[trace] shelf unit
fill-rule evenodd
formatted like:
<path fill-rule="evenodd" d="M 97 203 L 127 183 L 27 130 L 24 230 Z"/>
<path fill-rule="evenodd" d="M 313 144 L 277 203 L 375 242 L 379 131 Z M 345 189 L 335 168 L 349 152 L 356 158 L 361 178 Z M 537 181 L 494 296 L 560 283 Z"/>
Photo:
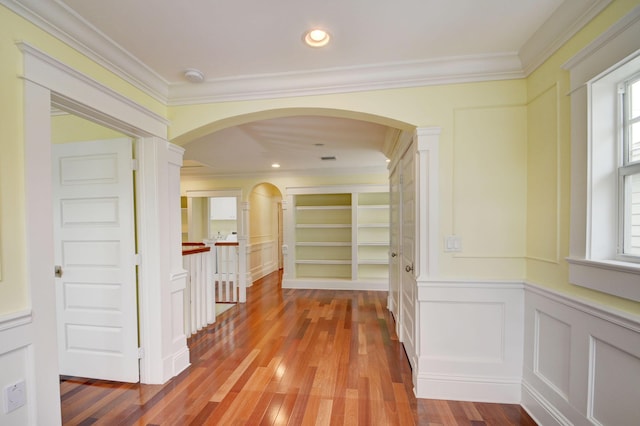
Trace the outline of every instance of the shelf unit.
<path fill-rule="evenodd" d="M 351 194 L 302 194 L 295 197 L 295 225 L 296 229 L 295 250 L 296 277 L 313 278 L 351 279 L 352 249 L 352 241 L 351 230 L 352 226 L 351 199 Z"/>
<path fill-rule="evenodd" d="M 285 225 L 285 242 L 292 250 L 287 250 L 289 257 L 287 264 L 289 271 L 285 270 L 286 286 L 295 287 L 299 284 L 306 288 L 354 288 L 385 289 L 388 282 L 389 222 L 389 203 L 388 188 L 383 185 L 359 185 L 355 186 L 335 187 L 296 188 L 288 190 L 288 222 L 294 231 L 287 235 Z M 315 281 L 319 287 L 313 287 Z"/>
<path fill-rule="evenodd" d="M 355 194 L 357 209 L 357 279 L 388 279 L 389 247 L 389 192 L 369 192 Z"/>

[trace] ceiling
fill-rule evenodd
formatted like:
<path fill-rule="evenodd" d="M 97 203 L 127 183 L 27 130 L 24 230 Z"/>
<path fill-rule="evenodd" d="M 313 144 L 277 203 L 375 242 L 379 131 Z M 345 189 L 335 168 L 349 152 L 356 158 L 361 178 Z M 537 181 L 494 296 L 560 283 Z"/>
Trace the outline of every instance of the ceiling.
<path fill-rule="evenodd" d="M 524 77 L 611 1 L 608 0 L 334 0 L 315 2 L 305 0 L 239 1 L 203 0 L 0 0 L 3 4 L 47 30 L 168 105 L 279 97 Z M 254 173 L 269 170 L 272 162 L 280 162 L 280 172 L 315 169 L 376 168 L 385 160 L 381 151 L 386 137 L 393 133 L 388 127 L 362 121 L 325 117 L 300 116 L 253 122 L 211 134 L 185 144 L 186 172 L 218 174 Z M 303 33 L 315 25 L 330 31 L 331 43 L 323 48 L 312 48 L 302 44 Z M 206 81 L 196 84 L 185 81 L 184 70 L 194 68 L 203 72 Z M 321 156 L 335 156 L 337 160 L 321 161 Z"/>

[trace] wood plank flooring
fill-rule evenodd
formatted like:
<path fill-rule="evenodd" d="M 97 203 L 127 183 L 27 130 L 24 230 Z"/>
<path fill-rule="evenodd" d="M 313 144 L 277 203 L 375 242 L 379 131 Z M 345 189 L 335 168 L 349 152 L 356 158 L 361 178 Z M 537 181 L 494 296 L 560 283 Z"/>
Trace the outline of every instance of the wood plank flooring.
<path fill-rule="evenodd" d="M 164 385 L 125 384 L 72 377 L 61 377 L 62 416 L 64 425 L 536 425 L 520 406 L 514 405 L 416 399 L 413 395 L 409 363 L 395 333 L 393 319 L 386 309 L 386 292 L 355 291 L 282 290 L 280 273 L 274 273 L 248 288 L 248 301 L 220 315 L 215 323 L 190 339 L 191 367 Z"/>

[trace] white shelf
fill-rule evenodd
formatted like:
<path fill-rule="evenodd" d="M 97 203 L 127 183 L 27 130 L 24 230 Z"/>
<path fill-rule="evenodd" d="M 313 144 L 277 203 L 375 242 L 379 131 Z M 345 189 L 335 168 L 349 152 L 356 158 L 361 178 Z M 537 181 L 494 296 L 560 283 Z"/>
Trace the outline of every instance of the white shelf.
<path fill-rule="evenodd" d="M 351 206 L 342 205 L 338 205 L 334 206 L 333 205 L 329 206 L 296 206 L 296 210 L 302 211 L 309 210 L 350 210 Z"/>
<path fill-rule="evenodd" d="M 291 266 L 295 268 L 294 280 L 324 278 L 328 280 L 348 280 L 356 282 L 373 279 L 385 281 L 388 274 L 389 220 L 388 192 L 384 186 L 370 187 L 355 186 L 336 188 L 335 192 L 320 192 L 323 188 L 310 188 L 303 192 L 301 188 L 289 193 L 289 201 L 293 207 L 289 210 L 292 227 L 295 231 L 290 237 L 290 245 L 296 249 L 291 252 Z"/>
<path fill-rule="evenodd" d="M 305 246 L 310 247 L 348 247 L 352 246 L 352 242 L 296 242 L 296 246 L 305 247 Z"/>
<path fill-rule="evenodd" d="M 314 228 L 318 229 L 339 228 L 351 228 L 351 224 L 298 224 L 297 223 L 296 228 L 303 229 L 310 229 Z"/>
<path fill-rule="evenodd" d="M 386 205 L 370 205 L 362 204 L 358 206 L 358 209 L 375 209 L 388 210 L 390 206 Z"/>
<path fill-rule="evenodd" d="M 386 260 L 376 260 L 370 259 L 372 260 L 364 259 L 359 259 L 358 261 L 358 265 L 388 265 L 389 261 L 385 259 Z"/>

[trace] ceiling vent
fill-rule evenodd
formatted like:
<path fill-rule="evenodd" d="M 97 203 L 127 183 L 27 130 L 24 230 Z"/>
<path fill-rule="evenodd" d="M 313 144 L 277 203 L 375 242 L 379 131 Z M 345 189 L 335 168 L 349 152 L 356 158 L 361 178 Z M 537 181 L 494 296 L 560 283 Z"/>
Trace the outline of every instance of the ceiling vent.
<path fill-rule="evenodd" d="M 323 156 L 322 155 L 321 160 L 325 161 L 332 160 L 336 160 L 336 157 L 334 156 Z"/>

